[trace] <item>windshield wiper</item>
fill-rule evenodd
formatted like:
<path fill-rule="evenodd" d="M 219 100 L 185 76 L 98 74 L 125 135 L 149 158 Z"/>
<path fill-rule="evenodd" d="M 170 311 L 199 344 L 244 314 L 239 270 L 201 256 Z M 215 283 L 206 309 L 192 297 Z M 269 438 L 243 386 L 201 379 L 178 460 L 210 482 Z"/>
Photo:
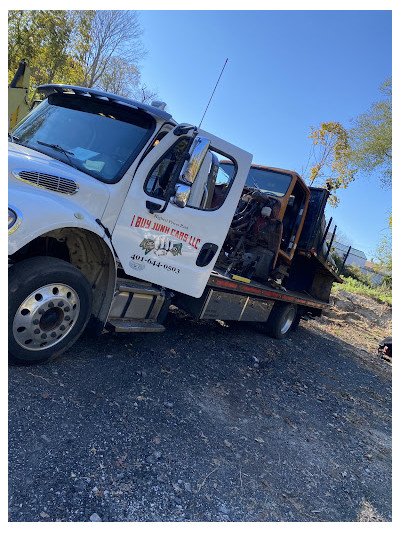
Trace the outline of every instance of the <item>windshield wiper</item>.
<path fill-rule="evenodd" d="M 8 137 L 10 138 L 11 142 L 17 142 L 21 140 L 18 137 L 14 136 L 13 136 L 11 132 L 8 132 Z"/>
<path fill-rule="evenodd" d="M 261 192 L 262 192 L 262 190 L 258 185 L 254 178 L 255 177 L 252 177 L 252 181 L 253 181 L 255 187 Z"/>
<path fill-rule="evenodd" d="M 68 156 L 69 155 L 74 155 L 74 153 L 67 150 L 56 144 L 47 143 L 42 141 L 37 140 L 39 141 L 37 141 L 38 144 L 46 146 L 52 148 L 65 154 Z"/>
<path fill-rule="evenodd" d="M 70 164 L 73 168 L 79 169 L 72 161 L 70 157 L 69 158 L 70 155 L 74 156 L 75 154 L 74 153 L 63 148 L 57 144 L 47 143 L 39 140 L 38 139 L 37 144 L 43 145 L 51 148 L 62 153 L 67 157 Z"/>

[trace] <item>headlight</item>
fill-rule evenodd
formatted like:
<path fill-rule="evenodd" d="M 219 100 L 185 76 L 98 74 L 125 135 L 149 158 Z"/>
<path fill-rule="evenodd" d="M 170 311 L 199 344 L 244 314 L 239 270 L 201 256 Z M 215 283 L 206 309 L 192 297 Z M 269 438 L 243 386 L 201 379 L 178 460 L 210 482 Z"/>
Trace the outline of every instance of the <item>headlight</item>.
<path fill-rule="evenodd" d="M 21 224 L 22 218 L 22 213 L 17 209 L 13 206 L 8 208 L 8 230 L 9 234 L 14 232 L 19 226 Z"/>
<path fill-rule="evenodd" d="M 14 224 L 17 218 L 17 216 L 15 212 L 12 209 L 8 208 L 8 229 L 10 229 Z"/>

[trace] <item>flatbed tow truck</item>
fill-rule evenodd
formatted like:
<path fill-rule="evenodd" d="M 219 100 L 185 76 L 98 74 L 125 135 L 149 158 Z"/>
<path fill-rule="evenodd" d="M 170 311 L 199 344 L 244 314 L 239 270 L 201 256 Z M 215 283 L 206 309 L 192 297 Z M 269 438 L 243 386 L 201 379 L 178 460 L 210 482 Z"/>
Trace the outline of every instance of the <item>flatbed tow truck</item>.
<path fill-rule="evenodd" d="M 150 106 L 116 95 L 88 88 L 54 84 L 37 87 L 46 97 L 9 134 L 9 357 L 13 363 L 44 362 L 59 355 L 69 348 L 87 327 L 100 334 L 105 330 L 120 332 L 161 332 L 171 303 L 199 318 L 257 322 L 271 336 L 283 338 L 298 325 L 300 319 L 319 315 L 328 306 L 332 283 L 341 281 L 331 259 L 324 214 L 328 191 L 307 186 L 296 172 L 251 165 L 251 154 L 189 124 L 178 124 L 159 101 Z"/>

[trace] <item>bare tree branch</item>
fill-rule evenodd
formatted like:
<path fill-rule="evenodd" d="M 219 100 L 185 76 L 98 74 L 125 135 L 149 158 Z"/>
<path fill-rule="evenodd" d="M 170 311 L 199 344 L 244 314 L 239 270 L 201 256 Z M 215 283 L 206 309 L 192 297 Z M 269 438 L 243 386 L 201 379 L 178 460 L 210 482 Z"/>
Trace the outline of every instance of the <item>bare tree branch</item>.
<path fill-rule="evenodd" d="M 140 38 L 142 33 L 136 12 L 125 10 L 100 10 L 95 12 L 91 27 L 91 38 L 92 44 L 86 55 L 85 60 L 87 67 L 84 80 L 84 85 L 91 87 L 99 83 L 102 77 L 110 66 L 111 60 L 117 56 L 122 60 L 131 65 L 137 64 L 139 60 L 143 58 L 145 54 Z"/>

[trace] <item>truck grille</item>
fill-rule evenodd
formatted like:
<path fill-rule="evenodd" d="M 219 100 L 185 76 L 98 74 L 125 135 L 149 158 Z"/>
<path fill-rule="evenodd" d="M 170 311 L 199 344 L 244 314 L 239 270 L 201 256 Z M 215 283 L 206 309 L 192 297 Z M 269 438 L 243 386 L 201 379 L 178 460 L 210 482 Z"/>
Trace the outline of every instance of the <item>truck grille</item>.
<path fill-rule="evenodd" d="M 31 183 L 33 185 L 64 194 L 75 194 L 79 190 L 79 186 L 74 180 L 55 175 L 28 170 L 14 170 L 13 173 L 15 177 L 23 181 Z"/>

